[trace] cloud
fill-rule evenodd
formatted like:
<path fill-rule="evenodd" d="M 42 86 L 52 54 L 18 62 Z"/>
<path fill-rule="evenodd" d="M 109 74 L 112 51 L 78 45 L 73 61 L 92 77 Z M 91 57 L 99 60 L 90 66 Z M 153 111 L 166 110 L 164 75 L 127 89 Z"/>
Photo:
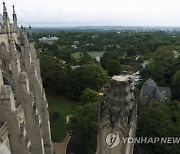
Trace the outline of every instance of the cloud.
<path fill-rule="evenodd" d="M 11 14 L 12 10 L 11 5 L 15 4 L 18 17 L 19 21 L 19 24 L 31 24 L 37 26 L 42 26 L 46 25 L 53 26 L 67 26 L 90 25 L 105 25 L 134 26 L 138 25 L 139 26 L 180 26 L 180 21 L 178 18 L 180 15 L 180 9 L 178 8 L 180 4 L 179 0 L 153 0 L 149 1 L 145 0 L 53 0 L 49 1 L 39 0 L 33 0 L 29 1 L 23 0 L 6 0 L 6 2 L 9 14 Z"/>

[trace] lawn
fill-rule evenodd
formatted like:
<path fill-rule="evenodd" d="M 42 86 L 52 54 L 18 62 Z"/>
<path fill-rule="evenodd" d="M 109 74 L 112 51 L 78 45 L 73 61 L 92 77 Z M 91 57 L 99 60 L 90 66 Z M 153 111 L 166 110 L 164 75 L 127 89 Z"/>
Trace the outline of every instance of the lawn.
<path fill-rule="evenodd" d="M 98 57 L 96 56 L 102 57 L 102 56 L 104 52 L 105 51 L 89 51 L 88 54 L 91 55 L 92 58 Z M 77 59 L 81 58 L 80 57 L 80 52 L 75 52 L 77 53 L 73 53 L 72 56 L 73 57 Z"/>
<path fill-rule="evenodd" d="M 66 116 L 72 114 L 73 111 L 76 106 L 78 106 L 78 102 L 71 100 L 63 96 L 57 96 L 47 95 L 48 102 L 49 106 L 50 122 L 51 128 L 51 133 L 53 142 L 59 142 L 63 140 L 65 136 L 66 132 L 66 124 L 65 126 L 66 120 Z"/>

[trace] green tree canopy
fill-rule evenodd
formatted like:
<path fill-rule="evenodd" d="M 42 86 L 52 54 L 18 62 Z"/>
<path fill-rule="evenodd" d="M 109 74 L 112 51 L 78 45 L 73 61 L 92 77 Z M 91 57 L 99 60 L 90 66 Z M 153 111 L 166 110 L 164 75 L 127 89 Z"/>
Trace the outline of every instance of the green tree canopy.
<path fill-rule="evenodd" d="M 86 149 L 88 154 L 94 154 L 96 149 L 97 132 L 98 124 L 98 109 L 99 103 L 95 102 L 96 103 L 90 102 L 88 103 L 87 103 L 83 106 L 78 106 L 80 107 L 76 108 L 72 118 L 71 118 L 68 128 L 72 133 L 73 134 L 77 135 L 77 139 L 76 144 L 79 145 L 83 145 Z"/>
<path fill-rule="evenodd" d="M 101 58 L 100 60 L 101 66 L 105 69 L 108 61 L 111 59 L 118 60 L 118 58 L 117 54 L 110 52 L 105 52 Z"/>
<path fill-rule="evenodd" d="M 155 80 L 161 86 L 166 86 L 171 84 L 171 78 L 172 76 L 175 72 L 175 59 L 174 55 L 172 51 L 172 48 L 168 46 L 161 46 L 163 47 L 159 47 L 153 55 L 148 68 L 151 73 L 152 76 Z"/>
<path fill-rule="evenodd" d="M 172 102 L 165 104 L 164 104 L 156 102 L 149 107 L 140 105 L 138 107 L 139 112 L 138 115 L 138 123 L 137 136 L 140 137 L 179 137 L 180 131 L 180 103 L 178 102 Z M 145 153 L 150 154 L 148 153 L 158 154 L 163 153 L 161 154 L 170 153 L 175 154 L 180 153 L 180 148 L 179 144 L 162 144 L 159 143 L 155 144 L 142 144 L 140 145 L 144 151 Z"/>
<path fill-rule="evenodd" d="M 95 91 L 88 88 L 86 88 L 82 93 L 81 98 L 81 102 L 84 104 L 88 102 L 98 102 L 99 100 L 99 94 Z"/>
<path fill-rule="evenodd" d="M 68 69 L 66 67 L 62 67 L 58 59 L 48 55 L 41 55 L 40 58 L 41 73 L 43 81 L 44 87 L 49 91 L 54 93 L 65 92 L 63 91 L 65 88 L 65 82 L 67 75 Z"/>
<path fill-rule="evenodd" d="M 180 69 L 178 70 L 177 70 L 175 74 L 174 74 L 172 79 L 173 79 L 172 83 L 173 87 L 173 91 L 175 99 L 176 98 L 180 98 Z"/>
<path fill-rule="evenodd" d="M 81 66 L 81 67 L 74 70 L 72 72 L 68 74 L 67 80 L 67 84 L 66 89 L 67 95 L 73 98 L 79 99 L 79 98 L 84 90 L 87 88 L 98 91 L 98 90 L 104 86 L 105 86 L 108 81 L 108 78 L 107 73 L 100 65 L 96 64 L 92 63 L 94 64 L 89 64 Z"/>
<path fill-rule="evenodd" d="M 106 69 L 108 72 L 108 73 L 110 76 L 117 75 L 121 72 L 121 66 L 118 60 L 115 60 L 111 59 L 107 62 Z"/>
<path fill-rule="evenodd" d="M 80 64 L 87 64 L 93 61 L 92 57 L 90 57 L 92 56 L 88 54 L 86 50 L 82 50 L 81 52 L 80 50 L 80 56 L 81 54 L 80 60 Z"/>

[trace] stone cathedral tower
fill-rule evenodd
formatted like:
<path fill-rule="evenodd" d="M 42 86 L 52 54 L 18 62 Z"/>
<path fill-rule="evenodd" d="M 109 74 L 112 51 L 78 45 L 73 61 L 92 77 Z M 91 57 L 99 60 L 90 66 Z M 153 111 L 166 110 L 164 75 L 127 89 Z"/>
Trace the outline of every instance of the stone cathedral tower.
<path fill-rule="evenodd" d="M 13 5 L 13 21 L 11 24 L 10 22 L 5 4 L 3 2 L 3 15 L 0 21 L 0 154 L 52 154 L 53 152 L 50 130 L 50 126 L 48 109 L 48 105 L 42 83 L 40 72 L 40 68 L 39 61 L 36 50 L 34 47 L 34 41 L 32 35 L 31 28 L 30 26 L 30 31 L 28 38 L 25 27 L 21 27 L 20 33 L 17 24 L 17 17 Z"/>
<path fill-rule="evenodd" d="M 99 125 L 97 141 L 97 154 L 132 154 L 134 145 L 133 144 L 125 143 L 123 141 L 123 137 L 135 137 L 136 127 L 136 106 L 134 102 L 134 96 L 133 98 L 132 88 L 129 82 L 128 78 L 119 76 L 114 76 L 110 82 L 109 86 L 105 92 L 100 104 L 99 117 Z"/>

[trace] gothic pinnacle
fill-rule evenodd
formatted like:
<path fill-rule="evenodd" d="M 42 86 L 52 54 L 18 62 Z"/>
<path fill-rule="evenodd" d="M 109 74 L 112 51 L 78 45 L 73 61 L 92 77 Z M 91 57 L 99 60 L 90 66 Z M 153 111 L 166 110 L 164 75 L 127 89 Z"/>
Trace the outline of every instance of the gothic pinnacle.
<path fill-rule="evenodd" d="M 21 29 L 23 32 L 23 25 L 21 25 Z"/>
<path fill-rule="evenodd" d="M 3 0 L 3 12 L 7 12 L 6 5 L 5 7 L 5 2 Z"/>
<path fill-rule="evenodd" d="M 32 28 L 30 24 L 29 27 L 29 41 L 32 42 L 34 41 L 32 33 Z"/>
<path fill-rule="evenodd" d="M 13 6 L 13 14 L 17 14 L 15 12 L 15 6 L 13 4 L 12 8 Z"/>

